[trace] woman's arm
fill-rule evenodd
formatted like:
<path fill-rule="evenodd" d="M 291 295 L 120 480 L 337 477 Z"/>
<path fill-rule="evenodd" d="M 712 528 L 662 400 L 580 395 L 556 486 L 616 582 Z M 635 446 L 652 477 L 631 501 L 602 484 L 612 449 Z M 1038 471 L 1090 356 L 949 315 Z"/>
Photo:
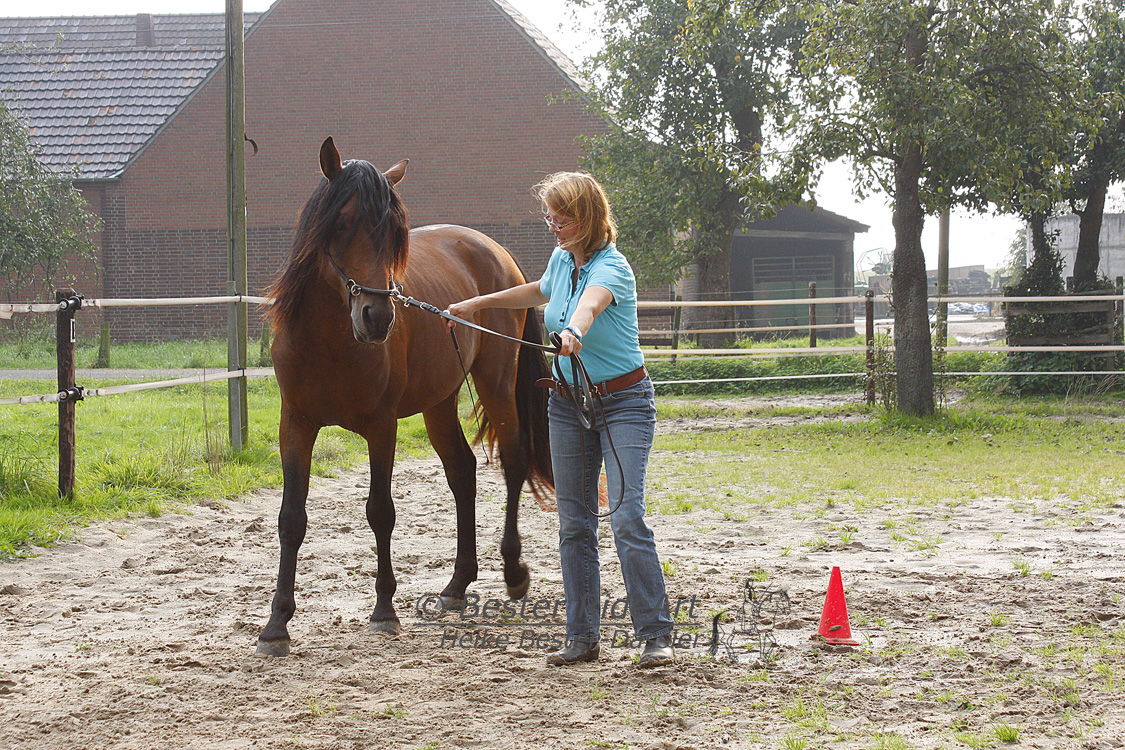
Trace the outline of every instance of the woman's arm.
<path fill-rule="evenodd" d="M 596 317 L 608 307 L 613 301 L 613 295 L 607 288 L 595 285 L 587 288 L 581 296 L 568 324 L 569 328 L 577 328 L 584 335 L 588 332 Z M 568 356 L 575 353 L 580 353 L 582 346 L 581 340 L 569 329 L 564 329 L 561 335 L 560 355 Z"/>
<path fill-rule="evenodd" d="M 446 312 L 456 317 L 467 318 L 477 310 L 491 308 L 516 309 L 534 307 L 545 303 L 549 299 L 541 292 L 538 280 L 484 295 L 473 297 L 451 305 L 447 308 Z M 451 327 L 455 322 L 447 320 L 447 324 Z"/>

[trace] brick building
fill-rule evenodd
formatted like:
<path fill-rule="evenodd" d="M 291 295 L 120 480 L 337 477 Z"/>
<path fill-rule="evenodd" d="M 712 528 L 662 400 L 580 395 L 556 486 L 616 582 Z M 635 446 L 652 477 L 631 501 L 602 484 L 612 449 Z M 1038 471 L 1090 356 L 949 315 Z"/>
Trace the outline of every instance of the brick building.
<path fill-rule="evenodd" d="M 382 168 L 409 157 L 410 170 L 400 189 L 416 226 L 442 221 L 479 228 L 512 250 L 530 277 L 542 271 L 554 242 L 542 224 L 529 188 L 548 172 L 576 168 L 582 153 L 578 137 L 600 131 L 603 123 L 585 112 L 580 95 L 583 86 L 572 63 L 504 0 L 278 0 L 266 13 L 246 15 L 246 131 L 258 151 L 247 155 L 249 291 L 256 295 L 271 281 L 287 252 L 299 211 L 319 179 L 318 148 L 332 134 L 345 158 L 366 158 Z M 226 293 L 226 257 L 224 16 L 220 15 L 141 15 L 134 17 L 0 19 L 0 96 L 28 125 L 49 164 L 77 166 L 79 187 L 102 220 L 100 281 L 88 276 L 77 286 L 89 298 L 210 296 Z M 223 330 L 225 310 L 220 307 L 114 309 L 108 312 L 115 338 L 200 337 Z M 88 327 L 94 316 L 80 316 Z"/>

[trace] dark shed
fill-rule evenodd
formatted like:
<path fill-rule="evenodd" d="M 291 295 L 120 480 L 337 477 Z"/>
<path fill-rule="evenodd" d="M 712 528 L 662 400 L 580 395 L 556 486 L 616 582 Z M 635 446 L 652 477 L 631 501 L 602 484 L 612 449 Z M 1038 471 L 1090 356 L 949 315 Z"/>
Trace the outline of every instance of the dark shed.
<path fill-rule="evenodd" d="M 803 298 L 809 296 L 809 282 L 816 282 L 817 297 L 840 297 L 853 295 L 855 234 L 868 231 L 869 226 L 818 207 L 789 205 L 771 219 L 747 222 L 733 239 L 731 263 L 731 298 L 748 300 Z M 809 325 L 809 308 L 806 303 L 788 305 L 744 307 L 738 309 L 739 325 L 753 329 L 756 337 L 779 335 L 806 336 L 808 331 L 793 327 Z M 838 326 L 817 331 L 820 337 L 844 337 L 853 335 L 854 319 L 853 306 L 848 303 L 817 307 L 817 325 Z"/>

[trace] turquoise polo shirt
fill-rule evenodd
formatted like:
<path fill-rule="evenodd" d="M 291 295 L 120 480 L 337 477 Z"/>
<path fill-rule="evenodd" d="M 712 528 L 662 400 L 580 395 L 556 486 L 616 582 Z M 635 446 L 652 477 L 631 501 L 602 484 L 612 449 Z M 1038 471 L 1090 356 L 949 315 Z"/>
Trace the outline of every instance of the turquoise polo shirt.
<path fill-rule="evenodd" d="M 572 283 L 575 264 L 571 253 L 559 247 L 555 248 L 540 283 L 541 292 L 549 299 L 543 314 L 548 330 L 559 333 L 570 324 L 570 320 L 584 291 L 591 286 L 601 286 L 613 295 L 612 303 L 595 318 L 590 330 L 583 333 L 580 357 L 594 383 L 604 382 L 636 370 L 645 363 L 639 343 L 636 285 L 634 274 L 628 262 L 612 243 L 597 252 L 579 269 L 577 283 Z M 572 381 L 570 358 L 559 355 L 559 369 L 567 383 Z"/>

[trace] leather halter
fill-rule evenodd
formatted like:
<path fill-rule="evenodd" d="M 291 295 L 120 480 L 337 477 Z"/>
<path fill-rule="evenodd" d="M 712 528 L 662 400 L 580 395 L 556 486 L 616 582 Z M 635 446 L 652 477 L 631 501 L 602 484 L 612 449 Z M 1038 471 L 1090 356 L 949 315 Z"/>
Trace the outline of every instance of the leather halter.
<path fill-rule="evenodd" d="M 331 253 L 326 253 L 330 263 L 339 276 L 345 283 L 346 289 L 350 297 L 357 297 L 363 293 L 396 298 L 402 298 L 402 285 L 394 281 L 393 276 L 391 278 L 391 287 L 387 289 L 379 289 L 365 286 L 360 284 L 348 276 L 336 262 Z"/>

